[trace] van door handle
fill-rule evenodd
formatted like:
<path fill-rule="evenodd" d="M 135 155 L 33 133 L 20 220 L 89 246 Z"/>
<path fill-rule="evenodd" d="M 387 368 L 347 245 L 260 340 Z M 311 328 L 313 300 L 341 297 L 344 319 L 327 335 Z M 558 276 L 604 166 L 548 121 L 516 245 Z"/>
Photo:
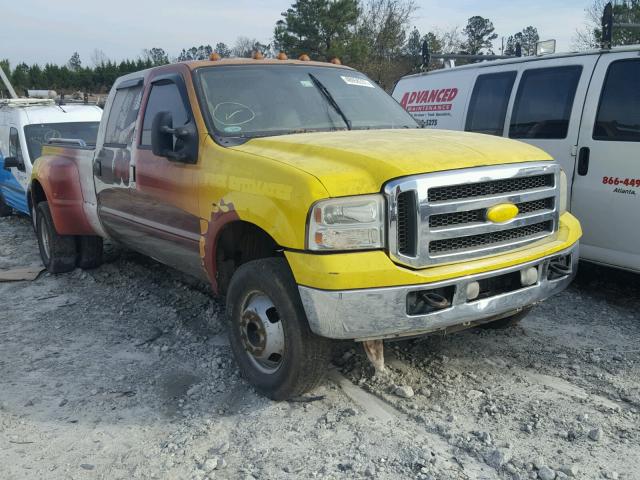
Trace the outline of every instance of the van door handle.
<path fill-rule="evenodd" d="M 582 147 L 579 152 L 578 161 L 578 166 L 577 170 L 579 175 L 584 176 L 588 173 L 589 165 L 590 153 L 590 149 L 587 147 Z"/>

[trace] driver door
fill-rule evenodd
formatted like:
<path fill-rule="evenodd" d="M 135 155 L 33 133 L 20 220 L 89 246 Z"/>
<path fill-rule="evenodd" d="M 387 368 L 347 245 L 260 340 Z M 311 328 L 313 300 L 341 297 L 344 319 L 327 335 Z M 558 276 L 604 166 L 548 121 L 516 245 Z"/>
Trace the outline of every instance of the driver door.
<path fill-rule="evenodd" d="M 174 128 L 183 126 L 191 122 L 195 123 L 186 89 L 184 77 L 178 73 L 161 73 L 149 80 L 143 103 L 140 132 L 134 157 L 135 169 L 135 182 L 131 192 L 129 213 L 131 232 L 127 241 L 140 251 L 164 263 L 190 274 L 206 279 L 202 265 L 199 248 L 200 232 L 200 221 L 195 177 L 200 168 L 198 164 L 187 163 L 158 156 L 153 153 L 151 144 L 153 119 L 161 112 L 171 112 Z"/>

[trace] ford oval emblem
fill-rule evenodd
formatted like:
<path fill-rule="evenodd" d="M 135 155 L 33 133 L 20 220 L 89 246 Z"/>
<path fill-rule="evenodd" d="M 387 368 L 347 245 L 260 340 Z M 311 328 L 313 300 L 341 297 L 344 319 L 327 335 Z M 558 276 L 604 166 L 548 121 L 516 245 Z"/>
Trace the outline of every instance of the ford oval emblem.
<path fill-rule="evenodd" d="M 519 211 L 518 207 L 511 203 L 504 203 L 502 204 L 495 205 L 487 209 L 486 214 L 486 219 L 494 223 L 503 223 L 508 221 L 512 219 L 518 215 Z"/>

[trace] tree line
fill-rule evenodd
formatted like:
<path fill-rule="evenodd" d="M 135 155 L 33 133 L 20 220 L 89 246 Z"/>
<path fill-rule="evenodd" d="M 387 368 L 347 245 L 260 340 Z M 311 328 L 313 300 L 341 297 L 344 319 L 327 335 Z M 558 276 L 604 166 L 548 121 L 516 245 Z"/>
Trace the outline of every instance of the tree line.
<path fill-rule="evenodd" d="M 296 0 L 281 16 L 274 26 L 273 36 L 269 43 L 263 43 L 253 38 L 239 36 L 232 47 L 222 43 L 185 48 L 173 59 L 159 46 L 143 50 L 138 58 L 116 62 L 109 59 L 100 50 L 96 50 L 91 57 L 92 66 L 85 65 L 77 52 L 73 53 L 66 65 L 47 64 L 43 67 L 21 63 L 12 68 L 6 60 L 0 62 L 18 92 L 23 93 L 28 89 L 53 89 L 63 93 L 81 92 L 106 93 L 118 76 L 156 66 L 178 61 L 207 59 L 213 51 L 224 57 L 251 57 L 257 50 L 267 57 L 275 57 L 281 50 L 294 59 L 305 53 L 315 60 L 327 61 L 335 58 L 366 73 L 384 88 L 390 89 L 401 76 L 423 69 L 442 68 L 442 61 L 434 60 L 428 65 L 422 65 L 422 44 L 426 41 L 432 53 L 464 53 L 476 55 L 499 53 L 513 56 L 519 43 L 523 55 L 534 55 L 539 36 L 535 26 L 523 26 L 522 30 L 504 38 L 498 49 L 493 45 L 498 37 L 491 19 L 476 15 L 470 17 L 463 28 L 422 32 L 410 25 L 419 6 L 412 0 Z M 588 28 L 579 34 L 585 47 L 597 44 L 599 31 L 595 22 L 607 0 L 593 0 Z M 637 13 L 640 9 L 640 0 L 628 0 L 615 7 L 615 14 L 620 17 L 624 14 Z M 613 36 L 615 44 L 638 42 L 640 33 L 618 32 Z"/>

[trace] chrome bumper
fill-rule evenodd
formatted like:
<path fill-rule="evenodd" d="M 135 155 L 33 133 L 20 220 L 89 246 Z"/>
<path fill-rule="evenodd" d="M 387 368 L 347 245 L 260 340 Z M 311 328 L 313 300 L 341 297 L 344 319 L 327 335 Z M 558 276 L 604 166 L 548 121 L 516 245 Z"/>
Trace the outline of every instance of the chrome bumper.
<path fill-rule="evenodd" d="M 467 324 L 495 319 L 539 302 L 563 290 L 571 283 L 577 271 L 578 255 L 578 242 L 568 249 L 534 261 L 503 269 L 435 283 L 394 287 L 336 291 L 322 290 L 299 286 L 299 290 L 311 330 L 317 335 L 330 338 L 365 340 L 419 335 Z M 529 267 L 538 267 L 539 279 L 536 284 L 478 300 L 467 301 L 466 296 L 466 284 L 518 271 Z M 443 287 L 455 286 L 452 306 L 424 315 L 407 315 L 407 295 L 412 292 Z M 548 280 L 549 265 L 554 258 L 570 255 L 571 272 L 558 279 Z"/>

